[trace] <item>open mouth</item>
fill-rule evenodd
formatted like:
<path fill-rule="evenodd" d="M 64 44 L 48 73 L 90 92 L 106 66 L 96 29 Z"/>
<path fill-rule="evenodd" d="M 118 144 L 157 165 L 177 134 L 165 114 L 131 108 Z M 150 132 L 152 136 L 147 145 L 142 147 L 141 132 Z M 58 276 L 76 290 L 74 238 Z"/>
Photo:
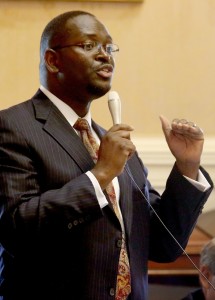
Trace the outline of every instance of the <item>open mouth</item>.
<path fill-rule="evenodd" d="M 113 72 L 113 67 L 110 65 L 106 65 L 104 66 L 103 66 L 97 70 L 97 74 L 102 77 L 105 78 L 110 78 L 112 76 Z"/>

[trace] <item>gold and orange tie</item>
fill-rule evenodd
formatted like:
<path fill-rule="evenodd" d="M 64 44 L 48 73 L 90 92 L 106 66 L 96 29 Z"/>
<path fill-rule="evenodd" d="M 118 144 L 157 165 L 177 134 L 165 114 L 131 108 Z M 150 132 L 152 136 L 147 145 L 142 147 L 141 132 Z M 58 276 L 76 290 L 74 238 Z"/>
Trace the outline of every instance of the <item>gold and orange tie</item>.
<path fill-rule="evenodd" d="M 115 300 L 126 300 L 131 291 L 131 281 L 129 261 L 126 246 L 124 229 L 122 235 L 122 244 L 120 254 L 118 270 L 117 281 L 117 286 Z M 98 155 L 99 146 L 94 137 L 91 130 L 89 125 L 86 119 L 79 118 L 73 126 L 76 130 L 80 132 L 80 135 L 84 144 L 91 156 L 95 163 L 97 161 Z M 116 196 L 112 182 L 107 186 L 106 190 L 112 204 L 114 211 L 120 222 L 122 225 L 122 220 L 117 203 Z"/>

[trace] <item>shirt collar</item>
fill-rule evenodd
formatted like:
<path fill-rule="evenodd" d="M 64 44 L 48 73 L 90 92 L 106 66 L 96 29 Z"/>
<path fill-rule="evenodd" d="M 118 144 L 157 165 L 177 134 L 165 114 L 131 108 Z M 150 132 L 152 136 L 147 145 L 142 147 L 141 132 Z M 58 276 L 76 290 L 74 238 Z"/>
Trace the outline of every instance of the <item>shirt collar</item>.
<path fill-rule="evenodd" d="M 49 99 L 59 110 L 64 116 L 70 124 L 72 126 L 73 126 L 79 117 L 73 109 L 68 105 L 57 97 L 44 87 L 45 86 L 40 85 L 40 89 Z M 84 117 L 88 122 L 91 128 L 91 115 L 90 110 Z"/>

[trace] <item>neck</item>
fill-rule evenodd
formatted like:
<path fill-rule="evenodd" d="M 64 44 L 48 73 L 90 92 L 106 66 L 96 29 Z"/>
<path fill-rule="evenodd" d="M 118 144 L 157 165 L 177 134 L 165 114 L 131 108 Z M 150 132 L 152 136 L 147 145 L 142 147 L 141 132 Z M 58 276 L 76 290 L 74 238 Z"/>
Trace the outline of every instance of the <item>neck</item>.
<path fill-rule="evenodd" d="M 66 93 L 62 93 L 62 91 L 55 88 L 51 88 L 51 87 L 45 84 L 41 83 L 46 89 L 58 98 L 69 106 L 75 111 L 78 116 L 83 117 L 89 112 L 90 107 L 92 100 L 86 100 L 84 99 L 89 99 L 89 95 L 84 95 L 84 93 L 80 95 L 78 94 L 66 96 L 68 95 Z"/>
<path fill-rule="evenodd" d="M 81 103 L 78 101 L 70 101 L 72 100 L 67 101 L 63 99 L 62 101 L 63 101 L 68 105 L 75 111 L 78 116 L 82 118 L 83 117 L 89 112 L 91 102 L 83 103 L 82 101 Z"/>

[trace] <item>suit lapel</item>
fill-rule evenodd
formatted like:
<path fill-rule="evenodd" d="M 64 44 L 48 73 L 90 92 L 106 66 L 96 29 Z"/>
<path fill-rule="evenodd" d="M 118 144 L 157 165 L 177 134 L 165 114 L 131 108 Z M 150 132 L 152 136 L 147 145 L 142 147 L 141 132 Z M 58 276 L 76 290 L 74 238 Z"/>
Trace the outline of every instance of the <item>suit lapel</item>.
<path fill-rule="evenodd" d="M 120 197 L 119 201 L 121 212 L 122 212 L 124 225 L 126 229 L 126 232 L 130 232 L 132 219 L 131 216 L 132 209 L 131 194 L 131 182 L 129 177 L 128 177 L 126 172 L 124 171 L 118 178 L 120 190 Z M 99 126 L 94 122 L 92 120 L 92 126 L 95 131 L 99 137 L 100 139 L 106 132 L 106 130 Z M 116 218 L 117 218 L 109 199 L 109 198 L 106 192 L 105 193 L 107 200 L 108 198 L 109 205 L 111 208 Z M 127 165 L 124 167 L 127 168 Z"/>
<path fill-rule="evenodd" d="M 126 163 L 124 171 L 120 176 L 119 174 L 118 178 L 120 189 L 120 197 L 119 201 L 120 207 L 123 217 L 124 225 L 127 233 L 129 234 L 131 230 L 132 220 L 132 205 L 133 205 L 131 200 L 132 198 L 132 185 L 131 180 L 128 175 L 126 171 L 128 169 L 128 165 Z M 94 129 L 100 138 L 106 133 L 106 130 L 105 130 L 99 126 L 94 122 L 92 122 L 92 125 Z M 112 209 L 112 205 L 110 203 L 110 205 Z"/>
<path fill-rule="evenodd" d="M 73 159 L 81 169 L 84 173 L 90 169 L 95 165 L 90 155 L 80 139 L 71 126 L 55 105 L 40 91 L 32 100 L 35 108 L 36 118 L 37 119 L 44 122 L 43 128 L 49 135 L 53 137 L 56 141 Z"/>
<path fill-rule="evenodd" d="M 133 204 L 131 200 L 132 198 L 132 185 L 131 180 L 127 174 L 126 170 L 128 167 L 126 163 L 123 173 L 118 176 L 118 178 L 120 189 L 120 197 L 119 202 L 124 221 L 125 231 L 128 234 L 128 236 L 131 231 L 132 221 L 132 216 Z"/>

